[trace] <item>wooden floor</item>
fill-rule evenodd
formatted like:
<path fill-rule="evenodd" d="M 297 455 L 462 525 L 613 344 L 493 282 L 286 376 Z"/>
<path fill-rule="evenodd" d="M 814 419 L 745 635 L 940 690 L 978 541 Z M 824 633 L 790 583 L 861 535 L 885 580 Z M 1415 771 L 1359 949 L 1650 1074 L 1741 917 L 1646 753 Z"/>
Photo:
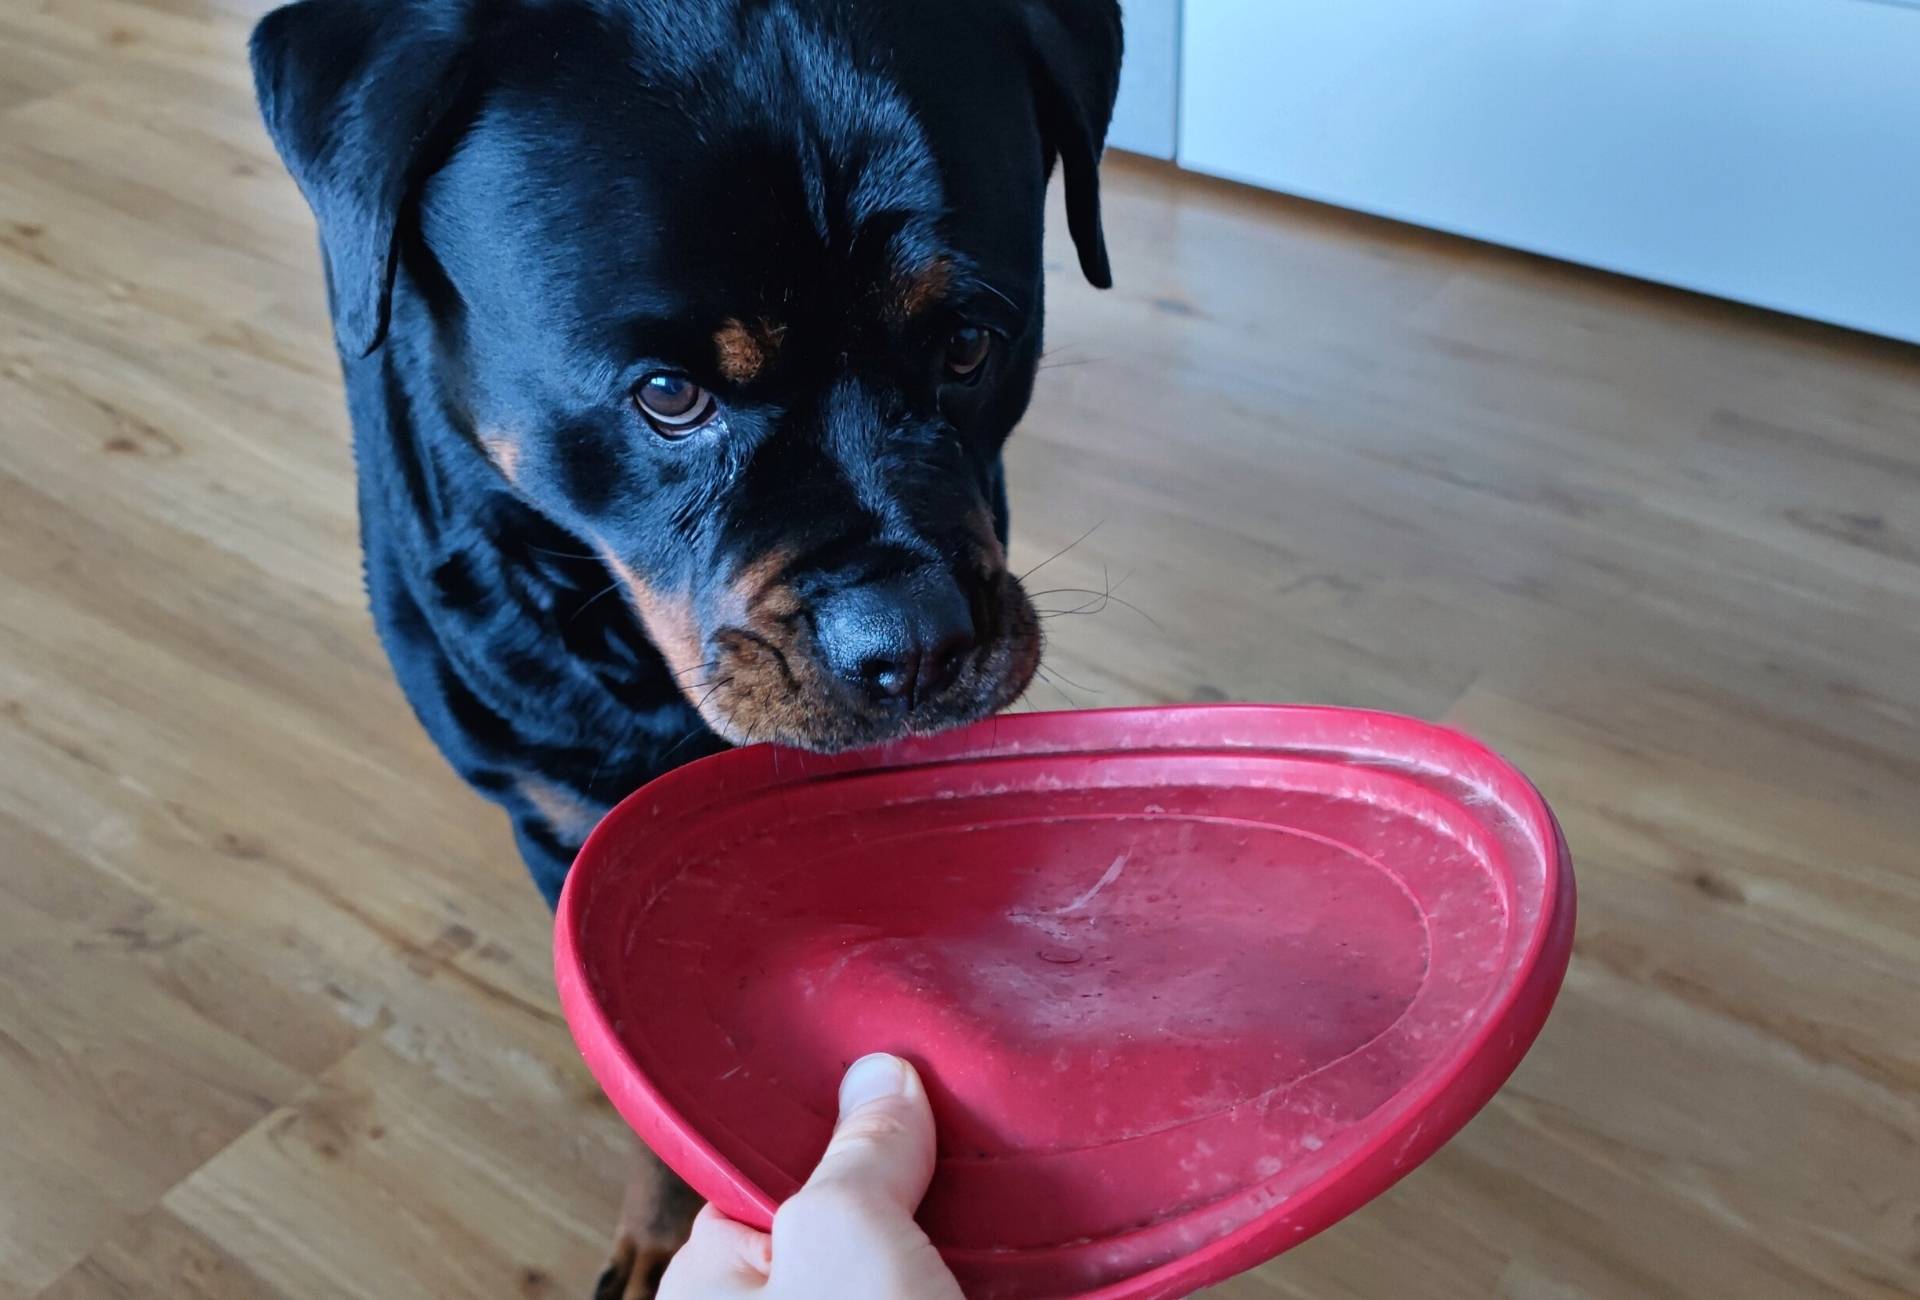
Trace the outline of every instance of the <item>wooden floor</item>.
<path fill-rule="evenodd" d="M 1056 270 L 1049 369 L 1013 456 L 1019 556 L 1035 560 L 1100 527 L 1047 570 L 1051 587 L 1117 588 L 1153 622 L 1119 606 L 1055 622 L 1049 664 L 1071 683 L 1037 705 L 1231 698 L 1328 701 L 1403 710 L 1475 730 L 1533 773 L 1563 816 L 1582 882 L 1580 946 L 1555 1018 L 1509 1087 L 1457 1141 L 1378 1204 L 1218 1297 L 1380 1300 L 1911 1296 L 1920 1291 L 1920 352 L 1116 162 L 1107 207 L 1120 289 L 1100 296 Z M 0 22 L 0 1297 L 585 1297 L 617 1196 L 623 1131 L 578 1062 L 554 1007 L 545 915 L 502 824 L 444 770 L 391 683 L 362 611 L 346 432 L 307 215 L 253 119 L 240 49 L 252 4 L 217 0 L 9 0 Z"/>

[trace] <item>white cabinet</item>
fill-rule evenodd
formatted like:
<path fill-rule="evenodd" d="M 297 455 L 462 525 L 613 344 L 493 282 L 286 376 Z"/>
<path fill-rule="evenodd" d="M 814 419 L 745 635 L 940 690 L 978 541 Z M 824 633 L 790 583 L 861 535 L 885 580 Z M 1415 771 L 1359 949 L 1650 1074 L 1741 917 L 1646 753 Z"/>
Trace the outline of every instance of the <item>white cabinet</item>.
<path fill-rule="evenodd" d="M 1109 134 L 1109 142 L 1113 147 L 1161 159 L 1175 157 L 1181 0 L 1123 0 L 1125 50 L 1119 94 Z"/>
<path fill-rule="evenodd" d="M 1888 0 L 1186 0 L 1180 24 L 1178 159 L 1183 166 L 1337 204 L 1883 334 L 1920 340 L 1920 8 Z"/>

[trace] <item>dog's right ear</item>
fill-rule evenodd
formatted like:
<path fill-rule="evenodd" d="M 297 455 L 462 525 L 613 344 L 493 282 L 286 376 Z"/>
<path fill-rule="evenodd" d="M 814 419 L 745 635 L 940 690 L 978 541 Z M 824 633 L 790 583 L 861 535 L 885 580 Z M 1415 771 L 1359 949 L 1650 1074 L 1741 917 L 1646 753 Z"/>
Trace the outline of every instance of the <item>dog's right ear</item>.
<path fill-rule="evenodd" d="M 1117 94 L 1123 46 L 1121 11 L 1115 0 L 1022 0 L 1020 10 L 1036 67 L 1037 103 L 1042 136 L 1050 158 L 1057 153 L 1062 165 L 1068 224 L 1085 277 L 1097 288 L 1111 288 L 1112 279 L 1101 216 L 1099 165 Z"/>
<path fill-rule="evenodd" d="M 470 42 L 467 6 L 454 0 L 300 0 L 269 13 L 252 32 L 250 51 L 259 104 L 273 143 L 310 205 L 318 223 L 338 346 L 348 357 L 364 357 L 382 342 L 388 322 L 400 213 L 420 175 L 424 155 L 460 89 L 463 55 Z"/>

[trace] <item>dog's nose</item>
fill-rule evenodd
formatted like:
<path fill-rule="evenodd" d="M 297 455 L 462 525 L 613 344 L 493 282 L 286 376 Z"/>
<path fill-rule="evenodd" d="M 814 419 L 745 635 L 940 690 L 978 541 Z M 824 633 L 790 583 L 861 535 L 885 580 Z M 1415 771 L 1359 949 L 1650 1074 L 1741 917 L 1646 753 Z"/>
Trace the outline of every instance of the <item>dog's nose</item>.
<path fill-rule="evenodd" d="M 894 702 L 910 706 L 950 686 L 977 640 L 970 603 L 949 575 L 921 573 L 913 577 L 852 587 L 816 608 L 816 635 L 827 668 L 876 703 Z"/>

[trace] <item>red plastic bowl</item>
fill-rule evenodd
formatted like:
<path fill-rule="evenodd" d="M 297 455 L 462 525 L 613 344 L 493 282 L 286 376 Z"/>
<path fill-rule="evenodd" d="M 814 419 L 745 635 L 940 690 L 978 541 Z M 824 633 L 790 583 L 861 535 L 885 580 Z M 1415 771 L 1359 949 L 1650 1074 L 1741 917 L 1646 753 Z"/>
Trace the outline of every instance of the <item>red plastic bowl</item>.
<path fill-rule="evenodd" d="M 760 748 L 732 751 L 673 772 L 625 800 L 591 836 L 573 869 L 558 911 L 556 964 L 563 1009 L 591 1069 L 621 1113 L 669 1164 L 729 1216 L 764 1227 L 825 1146 L 841 1071 L 867 1051 L 892 1050 L 918 1063 L 935 1102 L 942 1156 L 921 1220 L 973 1298 L 1180 1297 L 1286 1250 L 1377 1196 L 1451 1137 L 1503 1084 L 1542 1026 L 1569 960 L 1575 906 L 1570 861 L 1550 811 L 1524 776 L 1479 743 L 1434 725 L 1377 713 L 1304 707 L 1210 706 L 1010 716 L 947 735 L 831 759 Z"/>

